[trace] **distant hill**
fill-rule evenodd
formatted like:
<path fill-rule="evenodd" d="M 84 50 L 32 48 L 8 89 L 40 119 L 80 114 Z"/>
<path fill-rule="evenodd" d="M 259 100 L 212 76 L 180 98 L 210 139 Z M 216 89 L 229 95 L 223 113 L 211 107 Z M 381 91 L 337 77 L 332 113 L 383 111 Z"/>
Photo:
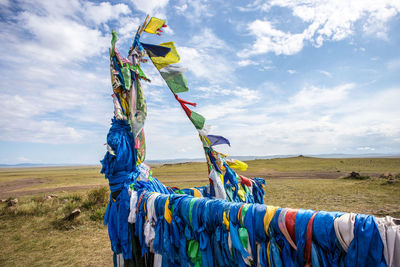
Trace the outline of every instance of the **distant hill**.
<path fill-rule="evenodd" d="M 400 158 L 400 154 L 394 154 L 372 153 L 367 154 L 309 154 L 299 155 L 295 154 L 279 155 L 257 156 L 230 156 L 229 158 L 239 159 L 237 160 L 245 161 L 261 159 L 286 158 L 296 157 L 301 156 L 321 158 Z M 193 158 L 191 159 L 179 159 L 157 160 L 146 160 L 145 162 L 149 164 L 172 164 L 176 163 L 195 162 L 205 162 L 205 158 Z"/>

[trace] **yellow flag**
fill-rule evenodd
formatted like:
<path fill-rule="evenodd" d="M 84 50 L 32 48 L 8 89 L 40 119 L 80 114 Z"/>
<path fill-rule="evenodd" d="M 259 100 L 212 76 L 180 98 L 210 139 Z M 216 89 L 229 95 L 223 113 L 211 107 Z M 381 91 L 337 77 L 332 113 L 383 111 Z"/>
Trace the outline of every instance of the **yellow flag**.
<path fill-rule="evenodd" d="M 146 32 L 152 34 L 156 34 L 158 29 L 162 28 L 162 27 L 165 23 L 165 21 L 154 17 L 152 17 L 149 22 L 146 26 L 144 30 Z"/>
<path fill-rule="evenodd" d="M 174 64 L 179 62 L 180 58 L 175 47 L 174 42 L 166 42 L 159 45 L 161 46 L 170 48 L 172 50 L 164 57 L 150 57 L 153 63 L 158 70 L 159 70 L 171 64 Z"/>
<path fill-rule="evenodd" d="M 164 206 L 164 217 L 166 221 L 170 224 L 171 224 L 172 218 L 172 213 L 170 209 L 169 208 L 169 198 L 167 198 L 167 199 Z"/>
<path fill-rule="evenodd" d="M 242 171 L 246 171 L 248 166 L 247 164 L 241 161 L 237 160 L 231 160 L 233 161 L 227 160 L 226 163 L 227 163 L 229 167 L 241 170 Z"/>

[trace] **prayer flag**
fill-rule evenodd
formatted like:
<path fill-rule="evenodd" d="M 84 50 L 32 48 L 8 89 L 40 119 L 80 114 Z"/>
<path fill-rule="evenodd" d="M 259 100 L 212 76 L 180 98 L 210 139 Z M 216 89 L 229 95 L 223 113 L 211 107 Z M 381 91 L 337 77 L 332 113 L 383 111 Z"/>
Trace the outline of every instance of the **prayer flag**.
<path fill-rule="evenodd" d="M 163 57 L 167 55 L 171 50 L 171 48 L 157 45 L 142 43 L 141 44 L 144 49 L 145 49 L 148 54 L 152 56 Z"/>
<path fill-rule="evenodd" d="M 208 140 L 210 141 L 210 145 L 212 146 L 222 144 L 226 144 L 230 146 L 230 144 L 229 140 L 221 136 L 213 135 L 207 135 Z"/>
<path fill-rule="evenodd" d="M 241 161 L 234 159 L 236 160 L 227 160 L 226 163 L 227 163 L 229 167 L 241 170 L 242 171 L 246 171 L 248 166 L 247 164 Z"/>
<path fill-rule="evenodd" d="M 144 30 L 146 32 L 152 34 L 156 34 L 160 31 L 157 31 L 165 25 L 165 21 L 154 17 L 152 17 L 149 22 L 146 26 Z"/>
<path fill-rule="evenodd" d="M 160 46 L 167 47 L 171 49 L 169 53 L 164 56 L 166 57 L 161 57 L 149 55 L 153 63 L 158 70 L 159 70 L 169 65 L 179 62 L 180 58 L 175 47 L 174 42 L 168 42 L 160 44 Z"/>
<path fill-rule="evenodd" d="M 192 110 L 189 118 L 196 128 L 197 129 L 201 130 L 203 127 L 205 122 L 205 118 L 201 115 L 193 111 Z"/>
<path fill-rule="evenodd" d="M 176 94 L 177 93 L 186 92 L 189 90 L 187 86 L 187 81 L 183 74 L 180 74 L 168 80 L 166 80 L 166 82 L 171 91 Z"/>

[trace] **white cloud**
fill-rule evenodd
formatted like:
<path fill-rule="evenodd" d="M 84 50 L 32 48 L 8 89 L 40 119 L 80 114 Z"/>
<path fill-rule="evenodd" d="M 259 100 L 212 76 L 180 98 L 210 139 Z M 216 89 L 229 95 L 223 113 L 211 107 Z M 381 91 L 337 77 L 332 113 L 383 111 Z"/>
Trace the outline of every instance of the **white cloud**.
<path fill-rule="evenodd" d="M 266 104 L 262 107 L 251 106 L 238 113 L 231 113 L 226 117 L 218 119 L 215 123 L 220 126 L 221 134 L 230 139 L 232 146 L 230 153 L 234 155 L 308 154 L 331 153 L 336 149 L 344 153 L 354 153 L 374 150 L 380 153 L 397 153 L 400 148 L 400 109 L 396 102 L 400 97 L 400 88 L 382 90 L 360 97 L 356 91 L 353 95 L 353 90 L 364 90 L 353 83 L 327 88 L 321 88 L 314 85 L 304 88 L 287 100 L 261 100 Z"/>
<path fill-rule="evenodd" d="M 19 157 L 17 157 L 17 161 L 22 163 L 31 162 L 33 161 L 29 158 L 22 156 Z"/>
<path fill-rule="evenodd" d="M 290 74 L 294 74 L 298 71 L 290 69 L 286 71 Z"/>
<path fill-rule="evenodd" d="M 67 125 L 61 122 L 45 120 L 29 120 L 14 118 L 12 122 L 13 123 L 1 128 L 0 136 L 1 140 L 6 141 L 41 143 L 56 144 L 78 143 L 87 142 L 87 138 L 99 137 L 98 136 L 94 136 L 92 132 L 84 129 L 78 129 Z"/>
<path fill-rule="evenodd" d="M 33 41 L 27 41 L 17 46 L 21 53 L 29 54 L 39 60 L 44 59 L 47 61 L 64 63 L 73 60 L 80 61 L 92 56 L 98 55 L 105 50 L 108 44 L 109 38 L 103 36 L 99 30 L 95 29 L 91 29 L 74 21 L 63 18 L 44 17 L 28 13 L 23 13 L 22 19 L 26 26 L 26 29 L 34 35 Z"/>
<path fill-rule="evenodd" d="M 318 72 L 328 77 L 332 77 L 332 74 L 330 72 L 322 70 L 318 70 Z"/>
<path fill-rule="evenodd" d="M 101 136 L 95 127 L 107 128 L 112 112 L 111 89 L 108 69 L 104 67 L 108 65 L 107 48 L 111 39 L 105 25 L 112 21 L 118 27 L 117 17 L 123 20 L 130 10 L 125 4 L 112 5 L 108 3 L 96 4 L 84 1 L 59 1 L 47 1 L 33 4 L 27 1 L 17 3 L 21 13 L 14 13 L 14 19 L 0 22 L 2 30 L 0 37 L 5 41 L 0 49 L 3 63 L 9 67 L 0 69 L 0 73 L 3 78 L 0 82 L 0 122 L 3 126 L 0 136 L 0 140 L 8 141 L 50 143 L 57 144 L 91 142 L 103 142 L 105 136 Z"/>
<path fill-rule="evenodd" d="M 198 49 L 228 49 L 229 51 L 229 45 L 228 45 L 221 39 L 216 36 L 210 28 L 203 28 L 201 33 L 197 35 L 194 35 L 190 42 L 193 45 Z"/>
<path fill-rule="evenodd" d="M 103 23 L 104 23 L 110 20 L 119 18 L 121 15 L 125 15 L 129 13 L 130 11 L 129 7 L 128 6 L 124 4 L 120 4 L 112 5 L 108 2 L 103 2 L 99 4 L 98 5 L 90 2 L 86 2 L 84 7 L 85 13 L 85 19 L 87 20 L 91 20 L 97 25 Z"/>
<path fill-rule="evenodd" d="M 357 147 L 357 150 L 362 151 L 375 151 L 375 148 L 367 146 L 363 147 Z"/>
<path fill-rule="evenodd" d="M 184 4 L 175 6 L 176 9 L 178 13 L 179 13 L 183 14 L 187 9 L 188 5 L 185 3 Z"/>
<path fill-rule="evenodd" d="M 271 21 L 258 19 L 250 23 L 248 27 L 250 34 L 255 36 L 255 40 L 251 47 L 245 51 L 248 52 L 240 55 L 248 56 L 271 52 L 277 54 L 292 55 L 300 52 L 307 41 L 317 47 L 322 46 L 325 41 L 340 41 L 354 34 L 356 30 L 356 24 L 360 23 L 364 33 L 382 38 L 387 38 L 387 24 L 389 20 L 398 15 L 400 11 L 400 2 L 388 0 L 376 1 L 372 0 L 360 1 L 355 1 L 342 0 L 338 1 L 300 0 L 292 1 L 274 0 L 266 3 L 257 3 L 259 8 L 267 12 L 271 10 L 271 7 L 281 7 L 290 9 L 293 16 L 301 19 L 307 26 L 301 33 L 292 33 L 288 31 L 279 30 Z"/>
<path fill-rule="evenodd" d="M 189 41 L 190 47 L 184 46 L 179 46 L 177 47 L 181 60 L 181 64 L 189 69 L 196 77 L 204 79 L 205 77 L 210 83 L 232 82 L 234 78 L 233 77 L 234 65 L 230 63 L 229 54 L 229 50 L 225 42 L 216 36 L 210 28 L 206 28 L 197 35 L 196 35 Z"/>
<path fill-rule="evenodd" d="M 218 86 L 209 86 L 205 87 L 201 87 L 195 88 L 202 93 L 197 97 L 202 98 L 206 98 L 222 96 L 235 96 L 237 99 L 242 100 L 245 102 L 247 101 L 251 101 L 255 100 L 259 98 L 259 92 L 255 90 L 250 90 L 250 89 L 237 86 L 235 88 L 231 89 L 224 89 Z"/>
<path fill-rule="evenodd" d="M 338 86 L 331 88 L 322 88 L 314 86 L 306 86 L 293 96 L 289 98 L 289 102 L 292 107 L 299 107 L 308 108 L 320 105 L 336 105 L 340 101 L 346 98 L 350 90 L 356 85 L 349 83 L 351 84 L 346 84 Z"/>
<path fill-rule="evenodd" d="M 214 15 L 217 9 L 213 8 L 212 5 L 213 3 L 206 0 L 191 1 L 185 0 L 180 0 L 175 8 L 176 8 L 178 14 L 180 14 L 186 17 L 189 23 L 198 23 L 205 18 L 210 17 Z"/>
<path fill-rule="evenodd" d="M 239 62 L 237 63 L 239 67 L 245 67 L 251 65 L 258 65 L 259 63 L 248 59 L 244 59 L 244 60 L 237 61 Z"/>
<path fill-rule="evenodd" d="M 150 14 L 156 16 L 156 12 L 160 12 L 163 13 L 163 10 L 167 5 L 169 1 L 170 0 L 131 0 L 131 1 L 137 9 L 145 13 Z"/>
<path fill-rule="evenodd" d="M 18 14 L 13 22 L 2 24 L 3 28 L 6 28 L 6 36 L 1 36 L 7 39 L 15 50 L 24 58 L 34 58 L 35 62 L 69 63 L 73 61 L 83 61 L 90 57 L 99 55 L 106 50 L 109 45 L 109 35 L 105 36 L 100 29 L 101 24 L 121 17 L 125 14 L 129 14 L 129 7 L 123 4 L 112 5 L 108 3 L 95 4 L 91 3 L 83 3 L 76 1 L 48 1 L 33 5 L 29 2 L 22 2 L 21 7 L 26 9 Z"/>
<path fill-rule="evenodd" d="M 283 54 L 288 55 L 292 55 L 300 51 L 303 47 L 304 38 L 303 34 L 294 34 L 286 33 L 282 31 L 276 29 L 272 26 L 271 22 L 267 21 L 256 20 L 249 24 L 248 28 L 251 34 L 255 36 L 256 40 L 251 49 L 245 50 L 245 53 L 240 52 L 237 56 L 246 57 L 250 55 L 264 54 L 262 53 L 274 52 L 278 55 Z"/>

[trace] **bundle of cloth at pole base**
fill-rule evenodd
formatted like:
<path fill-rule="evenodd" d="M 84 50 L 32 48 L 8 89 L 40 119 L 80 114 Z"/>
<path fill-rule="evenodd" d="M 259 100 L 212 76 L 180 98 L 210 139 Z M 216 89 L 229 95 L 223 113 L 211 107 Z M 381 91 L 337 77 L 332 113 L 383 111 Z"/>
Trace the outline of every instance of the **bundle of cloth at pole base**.
<path fill-rule="evenodd" d="M 140 42 L 142 33 L 161 35 L 166 25 L 164 20 L 147 17 L 143 25 L 139 27 L 127 57 L 123 58 L 116 47 L 117 33 L 113 31 L 110 52 L 110 70 L 113 93 L 114 113 L 106 144 L 107 151 L 102 163 L 102 172 L 109 181 L 111 195 L 103 223 L 108 226 L 114 266 L 400 266 L 400 230 L 399 221 L 390 217 L 380 218 L 361 214 L 290 209 L 264 205 L 264 178 L 248 178 L 235 172 L 235 169 L 246 170 L 247 165 L 215 150 L 217 145 L 230 145 L 229 140 L 221 136 L 210 134 L 210 128 L 205 122 L 205 118 L 188 107 L 196 104 L 180 98 L 177 94 L 189 91 L 183 67 L 179 65 L 179 55 L 173 42 L 156 45 Z M 200 187 L 186 188 L 172 188 L 161 183 L 152 173 L 150 167 L 144 163 L 146 150 L 144 130 L 147 108 L 141 82 L 150 82 L 140 67 L 141 63 L 146 63 L 149 58 L 160 73 L 174 97 L 196 129 L 204 149 L 209 176 L 209 184 Z"/>

